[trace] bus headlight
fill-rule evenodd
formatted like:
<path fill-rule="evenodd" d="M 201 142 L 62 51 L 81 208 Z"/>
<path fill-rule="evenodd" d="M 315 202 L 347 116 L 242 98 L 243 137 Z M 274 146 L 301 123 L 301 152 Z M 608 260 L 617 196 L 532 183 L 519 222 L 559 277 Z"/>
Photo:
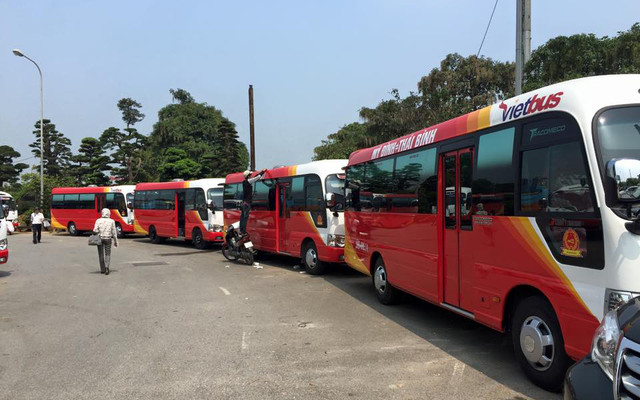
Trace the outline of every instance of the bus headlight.
<path fill-rule="evenodd" d="M 339 247 L 344 247 L 344 240 L 345 236 L 344 235 L 334 234 L 328 234 L 328 238 L 327 242 L 328 246 Z"/>
<path fill-rule="evenodd" d="M 210 224 L 209 227 L 209 231 L 212 232 L 221 232 L 223 231 L 223 227 L 222 225 L 214 224 Z"/>
<path fill-rule="evenodd" d="M 605 297 L 604 312 L 605 314 L 610 311 L 614 309 L 635 297 L 639 296 L 640 293 L 636 292 L 624 291 L 615 290 L 607 288 L 605 292 Z"/>
<path fill-rule="evenodd" d="M 8 241 L 7 239 L 4 239 L 0 240 L 0 251 L 3 251 L 7 249 L 8 247 Z"/>
<path fill-rule="evenodd" d="M 616 310 L 612 310 L 605 315 L 600 325 L 596 330 L 593 338 L 591 354 L 592 359 L 597 362 L 604 372 L 612 379 L 614 371 L 616 354 L 621 337 L 617 319 L 617 314 Z"/>

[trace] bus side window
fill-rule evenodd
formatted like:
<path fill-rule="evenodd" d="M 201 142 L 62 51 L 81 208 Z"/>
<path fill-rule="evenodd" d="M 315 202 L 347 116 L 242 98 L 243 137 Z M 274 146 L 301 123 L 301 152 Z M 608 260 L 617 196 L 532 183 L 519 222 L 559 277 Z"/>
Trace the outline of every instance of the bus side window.
<path fill-rule="evenodd" d="M 195 191 L 194 200 L 195 204 L 194 205 L 195 209 L 198 213 L 202 221 L 206 221 L 208 218 L 208 214 L 206 200 L 204 190 L 200 188 L 197 188 L 193 190 Z"/>
<path fill-rule="evenodd" d="M 305 188 L 305 209 L 308 211 L 324 211 L 325 205 L 320 178 L 316 175 L 309 175 L 304 179 L 306 179 Z"/>
<path fill-rule="evenodd" d="M 486 134 L 480 136 L 477 154 L 477 167 L 472 186 L 473 207 L 472 212 L 477 215 L 485 215 L 510 216 L 514 215 L 514 183 L 513 150 L 515 134 L 515 127 L 509 128 Z"/>
<path fill-rule="evenodd" d="M 591 189 L 588 184 L 590 180 L 585 168 L 583 151 L 579 142 L 575 141 L 567 143 L 559 144 L 523 152 L 522 160 L 521 195 L 521 211 L 574 212 L 594 212 Z"/>

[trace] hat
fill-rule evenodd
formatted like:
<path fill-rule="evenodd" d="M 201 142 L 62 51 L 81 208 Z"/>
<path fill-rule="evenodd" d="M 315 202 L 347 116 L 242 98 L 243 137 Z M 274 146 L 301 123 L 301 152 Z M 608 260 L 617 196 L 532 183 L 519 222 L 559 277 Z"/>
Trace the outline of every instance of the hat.
<path fill-rule="evenodd" d="M 250 174 L 251 176 L 251 171 L 249 170 L 245 170 L 243 173 L 243 175 L 245 178 L 249 176 Z"/>

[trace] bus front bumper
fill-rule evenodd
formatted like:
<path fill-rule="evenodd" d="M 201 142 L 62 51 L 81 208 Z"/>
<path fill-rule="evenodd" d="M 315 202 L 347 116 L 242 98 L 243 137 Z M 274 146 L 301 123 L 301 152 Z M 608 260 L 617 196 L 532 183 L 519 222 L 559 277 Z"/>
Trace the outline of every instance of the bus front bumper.
<path fill-rule="evenodd" d="M 224 233 L 222 232 L 206 232 L 205 236 L 205 240 L 209 242 L 220 243 L 224 242 Z"/>
<path fill-rule="evenodd" d="M 344 248 L 342 247 L 324 246 L 319 252 L 319 256 L 320 260 L 324 262 L 335 263 L 344 263 Z"/>
<path fill-rule="evenodd" d="M 9 254 L 9 250 L 8 249 L 0 251 L 0 264 L 4 264 L 4 263 L 8 262 Z"/>
<path fill-rule="evenodd" d="M 613 400 L 613 386 L 612 382 L 597 363 L 591 360 L 590 355 L 572 366 L 568 371 L 565 378 L 564 389 L 564 400 L 582 400 L 584 399 Z"/>

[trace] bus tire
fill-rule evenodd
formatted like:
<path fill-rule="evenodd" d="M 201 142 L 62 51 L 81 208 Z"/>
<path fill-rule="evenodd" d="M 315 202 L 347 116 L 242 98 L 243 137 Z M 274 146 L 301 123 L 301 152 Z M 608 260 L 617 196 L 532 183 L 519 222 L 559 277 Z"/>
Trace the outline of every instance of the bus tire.
<path fill-rule="evenodd" d="M 308 274 L 317 275 L 321 275 L 327 273 L 327 264 L 319 260 L 318 255 L 317 249 L 313 241 L 309 240 L 305 245 L 303 249 L 302 256 L 302 262 L 304 265 L 305 269 Z"/>
<path fill-rule="evenodd" d="M 123 238 L 124 236 L 124 232 L 122 228 L 121 224 L 116 222 L 116 227 L 117 237 L 119 238 Z"/>
<path fill-rule="evenodd" d="M 560 326 L 555 313 L 549 302 L 541 296 L 531 296 L 522 300 L 517 306 L 513 315 L 511 329 L 513 346 L 516 357 L 523 371 L 533 383 L 549 391 L 557 391 L 561 389 L 566 372 L 571 362 L 564 349 L 564 342 Z"/>
<path fill-rule="evenodd" d="M 200 229 L 199 228 L 195 228 L 192 232 L 192 242 L 195 248 L 198 249 L 203 250 L 207 248 L 208 244 L 204 239 L 203 235 Z"/>
<path fill-rule="evenodd" d="M 149 231 L 149 237 L 151 242 L 155 244 L 159 244 L 163 242 L 163 238 L 159 237 L 157 234 L 156 228 L 154 226 L 150 226 Z"/>
<path fill-rule="evenodd" d="M 74 222 L 72 221 L 68 223 L 67 229 L 70 235 L 74 236 L 78 236 L 80 233 L 77 229 L 77 228 Z"/>
<path fill-rule="evenodd" d="M 377 297 L 382 304 L 389 305 L 397 304 L 400 300 L 402 296 L 402 292 L 391 285 L 388 280 L 388 276 L 384 262 L 382 257 L 378 257 L 374 265 L 372 276 L 372 280 Z"/>

